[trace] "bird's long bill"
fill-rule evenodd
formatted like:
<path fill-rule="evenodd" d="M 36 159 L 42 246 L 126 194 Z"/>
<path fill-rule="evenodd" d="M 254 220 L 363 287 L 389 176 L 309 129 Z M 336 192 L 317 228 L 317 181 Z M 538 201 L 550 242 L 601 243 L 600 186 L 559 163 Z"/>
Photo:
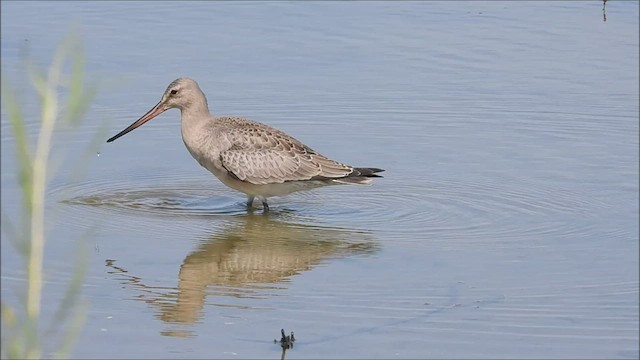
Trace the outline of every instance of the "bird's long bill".
<path fill-rule="evenodd" d="M 157 104 L 145 114 L 140 118 L 125 129 L 120 132 L 114 136 L 107 140 L 107 142 L 111 142 L 139 127 L 163 112 L 166 110 L 162 101 Z"/>

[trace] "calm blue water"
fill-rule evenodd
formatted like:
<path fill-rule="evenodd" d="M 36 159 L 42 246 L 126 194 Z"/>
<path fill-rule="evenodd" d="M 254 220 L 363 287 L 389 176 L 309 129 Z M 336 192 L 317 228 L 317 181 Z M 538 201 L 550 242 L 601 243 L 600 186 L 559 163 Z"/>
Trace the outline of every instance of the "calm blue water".
<path fill-rule="evenodd" d="M 47 191 L 47 214 L 51 216 L 46 253 L 43 317 L 51 319 L 78 257 L 89 261 L 82 297 L 88 306 L 85 322 L 71 355 L 80 358 L 280 358 L 279 330 L 294 331 L 298 340 L 287 358 L 639 358 L 638 185 L 639 115 L 638 2 L 608 1 L 605 22 L 602 2 L 1 2 L 1 60 L 4 75 L 22 96 L 30 135 L 37 134 L 38 101 L 29 89 L 22 60 L 48 64 L 58 43 L 75 23 L 82 33 L 88 76 L 100 89 L 81 128 L 60 132 L 54 147 L 62 159 Z M 213 113 L 245 116 L 284 130 L 325 155 L 353 165 L 385 168 L 384 178 L 367 187 L 333 187 L 271 200 L 271 214 L 246 214 L 243 195 L 228 189 L 191 159 L 180 138 L 179 113 L 173 109 L 111 145 L 103 142 L 138 118 L 157 102 L 168 83 L 181 75 L 195 78 L 207 95 Z M 3 106 L 1 127 L 2 211 L 16 223 L 20 212 L 13 138 Z M 17 306 L 24 284 L 22 262 L 2 232 L 2 303 Z M 45 338 L 47 352 L 54 350 L 56 337 Z"/>

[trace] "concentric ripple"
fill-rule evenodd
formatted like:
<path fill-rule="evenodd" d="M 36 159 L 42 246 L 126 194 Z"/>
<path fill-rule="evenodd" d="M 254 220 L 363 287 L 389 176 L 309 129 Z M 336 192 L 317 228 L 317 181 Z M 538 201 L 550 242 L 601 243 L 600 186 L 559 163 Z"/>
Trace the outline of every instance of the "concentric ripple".
<path fill-rule="evenodd" d="M 227 217 L 246 213 L 243 198 L 237 196 L 215 183 L 216 179 L 187 177 L 147 175 L 142 177 L 124 179 L 117 177 L 51 186 L 49 193 L 57 205 L 54 209 L 61 212 L 63 217 L 74 220 L 69 223 L 80 228 L 98 228 L 103 231 L 118 230 L 126 227 L 130 231 L 171 235 L 179 235 L 187 233 L 203 233 L 210 230 L 210 219 L 215 216 L 225 223 Z"/>
<path fill-rule="evenodd" d="M 209 183 L 194 179 L 176 179 L 168 177 L 152 177 L 143 179 L 129 179 L 124 182 L 120 182 L 116 179 L 100 180 L 53 188 L 51 192 L 62 203 L 70 205 L 79 205 L 116 211 L 126 211 L 172 216 L 178 215 L 193 216 L 203 216 L 230 215 L 240 213 L 243 208 L 237 197 L 233 197 L 229 192 L 223 192 Z"/>
<path fill-rule="evenodd" d="M 499 183 L 489 179 L 476 178 L 457 180 L 429 180 L 407 177 L 396 179 L 392 171 L 386 178 L 376 180 L 372 186 L 336 186 L 269 199 L 273 213 L 292 212 L 304 222 L 384 232 L 392 239 L 407 243 L 417 243 L 425 239 L 445 241 L 453 239 L 463 242 L 492 240 L 498 242 L 522 236 L 572 236 L 593 232 L 594 216 L 608 205 L 569 189 L 556 188 L 542 183 Z M 230 216 L 246 214 L 245 197 L 207 176 L 192 178 L 164 174 L 123 180 L 112 178 L 54 187 L 51 192 L 59 201 L 69 206 L 67 211 L 113 212 L 119 215 L 187 217 Z"/>
<path fill-rule="evenodd" d="M 392 175 L 367 188 L 363 189 L 323 189 L 324 193 L 313 198 L 321 204 L 318 210 L 324 219 L 337 222 L 347 221 L 367 229 L 384 231 L 395 240 L 413 242 L 426 239 L 437 240 L 457 239 L 464 241 L 476 241 L 490 238 L 494 240 L 507 239 L 522 235 L 542 235 L 561 234 L 566 235 L 590 232 L 595 211 L 607 206 L 596 199 L 586 198 L 583 194 L 566 189 L 555 189 L 536 184 L 504 184 L 478 179 L 462 181 L 437 181 L 406 178 L 394 180 Z"/>

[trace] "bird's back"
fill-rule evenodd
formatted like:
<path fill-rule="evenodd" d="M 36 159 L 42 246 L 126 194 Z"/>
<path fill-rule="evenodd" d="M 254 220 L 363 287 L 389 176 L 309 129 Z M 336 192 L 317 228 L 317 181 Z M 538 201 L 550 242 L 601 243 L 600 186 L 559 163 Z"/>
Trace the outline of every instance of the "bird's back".
<path fill-rule="evenodd" d="M 350 178 L 348 183 L 365 183 L 368 177 L 377 177 L 373 173 L 381 171 L 377 169 L 356 168 L 328 158 L 305 145 L 300 141 L 280 130 L 259 122 L 240 117 L 224 116 L 215 118 L 215 124 L 223 147 L 220 156 L 224 168 L 239 180 L 259 185 L 297 181 L 329 181 Z"/>

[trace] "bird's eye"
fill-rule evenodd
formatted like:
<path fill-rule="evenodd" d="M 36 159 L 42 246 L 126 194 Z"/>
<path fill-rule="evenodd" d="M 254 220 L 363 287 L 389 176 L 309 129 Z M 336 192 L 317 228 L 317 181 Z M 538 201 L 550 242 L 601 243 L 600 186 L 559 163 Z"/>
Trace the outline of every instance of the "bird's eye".
<path fill-rule="evenodd" d="M 177 94 L 178 90 L 174 89 L 170 91 L 171 95 L 173 95 Z"/>

